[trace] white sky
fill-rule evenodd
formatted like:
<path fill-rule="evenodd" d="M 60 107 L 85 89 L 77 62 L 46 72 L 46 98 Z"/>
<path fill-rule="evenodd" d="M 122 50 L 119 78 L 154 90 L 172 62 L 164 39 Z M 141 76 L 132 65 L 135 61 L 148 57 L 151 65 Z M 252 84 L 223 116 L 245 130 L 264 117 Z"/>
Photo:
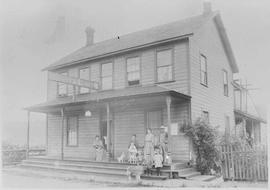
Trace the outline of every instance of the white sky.
<path fill-rule="evenodd" d="M 46 101 L 46 73 L 40 71 L 44 67 L 85 44 L 85 34 L 84 30 L 86 26 L 91 25 L 95 30 L 95 42 L 100 41 L 123 34 L 182 19 L 191 16 L 201 14 L 202 10 L 202 0 L 80 0 L 2 0 L 0 5 L 1 9 L 0 45 L 1 51 L 1 76 L 2 82 L 0 90 L 2 98 L 2 119 L 5 127 L 14 120 L 24 122 L 26 121 L 26 113 L 21 108 Z M 260 89 L 252 92 L 253 97 L 255 102 L 260 105 L 265 105 L 270 95 L 269 89 L 270 73 L 269 52 L 270 54 L 270 1 L 266 0 L 212 0 L 212 9 L 220 11 L 226 29 L 241 73 L 255 87 Z M 56 22 L 60 15 L 65 17 L 65 30 L 55 39 L 54 43 L 46 43 L 52 35 L 55 29 Z"/>

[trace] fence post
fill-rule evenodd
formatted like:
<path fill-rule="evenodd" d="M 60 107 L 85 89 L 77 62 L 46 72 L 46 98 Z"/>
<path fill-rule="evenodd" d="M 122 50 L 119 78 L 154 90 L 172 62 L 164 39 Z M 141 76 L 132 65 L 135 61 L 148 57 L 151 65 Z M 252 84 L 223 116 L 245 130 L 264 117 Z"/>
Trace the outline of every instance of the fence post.
<path fill-rule="evenodd" d="M 233 182 L 235 177 L 234 166 L 234 156 L 233 147 L 234 146 L 230 145 L 231 157 L 232 172 L 231 170 L 232 173 L 231 176 L 232 174 L 232 180 Z"/>

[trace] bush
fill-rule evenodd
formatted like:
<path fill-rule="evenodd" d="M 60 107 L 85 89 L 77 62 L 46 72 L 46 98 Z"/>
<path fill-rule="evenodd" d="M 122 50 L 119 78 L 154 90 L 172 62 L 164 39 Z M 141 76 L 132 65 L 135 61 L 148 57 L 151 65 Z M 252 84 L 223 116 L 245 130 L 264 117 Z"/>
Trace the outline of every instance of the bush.
<path fill-rule="evenodd" d="M 212 169 L 213 170 L 217 171 L 219 166 L 220 159 L 219 155 L 220 155 L 218 150 L 217 148 L 217 144 L 218 130 L 210 125 L 199 118 L 195 123 L 194 125 L 191 124 L 187 122 L 183 125 L 182 130 L 185 134 L 191 138 L 193 145 L 194 151 L 196 155 L 196 164 L 197 170 L 203 174 L 210 174 Z"/>

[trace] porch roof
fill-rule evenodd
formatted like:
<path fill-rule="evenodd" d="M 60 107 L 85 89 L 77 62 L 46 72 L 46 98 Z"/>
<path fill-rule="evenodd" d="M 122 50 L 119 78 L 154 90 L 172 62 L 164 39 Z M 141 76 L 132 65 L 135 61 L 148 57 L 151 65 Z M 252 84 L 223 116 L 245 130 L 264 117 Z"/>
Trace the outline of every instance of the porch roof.
<path fill-rule="evenodd" d="M 235 109 L 234 111 L 237 117 L 238 116 L 243 117 L 249 119 L 259 121 L 257 122 L 267 123 L 266 120 L 260 117 L 247 113 L 240 110 Z"/>
<path fill-rule="evenodd" d="M 72 96 L 63 97 L 55 99 L 56 100 L 49 101 L 24 108 L 26 110 L 36 112 L 48 112 L 50 108 L 55 108 L 65 106 L 82 104 L 94 102 L 98 102 L 114 100 L 127 99 L 129 98 L 144 97 L 156 95 L 170 95 L 177 98 L 189 99 L 192 97 L 191 96 L 183 94 L 173 90 L 159 86 L 160 85 L 151 85 L 153 86 L 135 87 L 122 89 L 112 90 L 97 92 L 86 94 L 81 94 L 76 96 L 76 101 L 75 99 L 74 101 Z"/>

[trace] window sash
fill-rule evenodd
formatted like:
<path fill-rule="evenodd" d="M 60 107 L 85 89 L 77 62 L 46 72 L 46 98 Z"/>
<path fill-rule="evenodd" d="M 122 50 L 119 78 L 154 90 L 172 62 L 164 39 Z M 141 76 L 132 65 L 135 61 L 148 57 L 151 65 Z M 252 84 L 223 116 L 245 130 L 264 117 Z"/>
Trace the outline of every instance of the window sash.
<path fill-rule="evenodd" d="M 132 58 L 128 58 L 127 61 L 127 81 L 129 86 L 134 85 L 136 85 L 140 83 L 140 58 L 138 57 L 134 57 Z"/>
<path fill-rule="evenodd" d="M 166 66 L 172 65 L 172 51 L 170 48 L 169 50 L 165 50 L 159 51 L 157 53 L 157 67 Z"/>
<path fill-rule="evenodd" d="M 207 85 L 208 81 L 207 72 L 207 58 L 203 55 L 201 53 L 200 58 L 200 80 L 201 84 L 206 85 Z"/>
<path fill-rule="evenodd" d="M 166 66 L 158 67 L 157 70 L 157 78 L 158 82 L 160 82 L 171 81 L 172 79 L 172 65 L 168 65 L 170 66 Z"/>
<path fill-rule="evenodd" d="M 132 58 L 128 58 L 127 61 L 127 72 L 138 71 L 140 70 L 140 61 L 139 57 L 134 57 Z"/>

